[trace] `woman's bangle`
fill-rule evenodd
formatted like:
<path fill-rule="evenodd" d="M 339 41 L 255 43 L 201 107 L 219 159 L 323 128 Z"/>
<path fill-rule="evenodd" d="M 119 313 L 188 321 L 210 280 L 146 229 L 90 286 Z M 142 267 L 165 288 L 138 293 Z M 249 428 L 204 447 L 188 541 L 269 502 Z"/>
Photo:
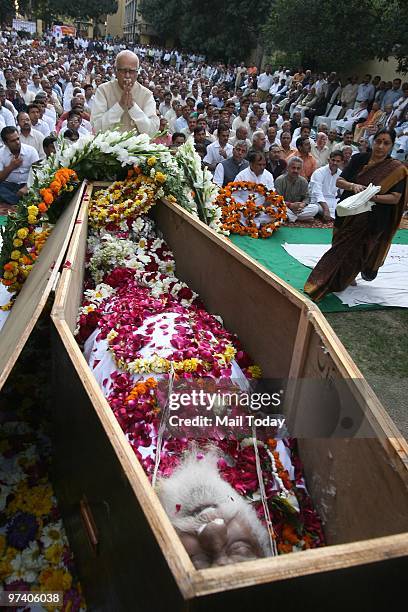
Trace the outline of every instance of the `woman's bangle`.
<path fill-rule="evenodd" d="M 349 183 L 350 187 L 349 191 L 352 191 L 355 184 L 353 183 Z"/>

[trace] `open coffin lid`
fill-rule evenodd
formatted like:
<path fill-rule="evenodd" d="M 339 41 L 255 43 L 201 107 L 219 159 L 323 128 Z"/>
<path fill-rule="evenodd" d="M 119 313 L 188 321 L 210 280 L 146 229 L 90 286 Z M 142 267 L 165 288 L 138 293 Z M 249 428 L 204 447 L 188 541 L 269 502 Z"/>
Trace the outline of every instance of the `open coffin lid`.
<path fill-rule="evenodd" d="M 327 610 L 327 598 L 338 587 L 333 604 L 348 602 L 348 584 L 357 590 L 374 577 L 373 602 L 383 593 L 384 572 L 396 572 L 408 551 L 408 446 L 317 306 L 177 205 L 161 201 L 151 212 L 175 256 L 177 275 L 201 295 L 208 311 L 222 315 L 226 328 L 236 332 L 246 350 L 270 377 L 294 379 L 287 392 L 288 417 L 294 422 L 332 419 L 331 406 L 315 397 L 306 407 L 300 401 L 298 378 L 342 379 L 348 390 L 344 416 L 351 407 L 366 416 L 351 428 L 346 419 L 340 418 L 335 437 L 332 428 L 323 428 L 319 439 L 299 438 L 299 448 L 311 497 L 324 520 L 328 547 L 205 570 L 195 569 L 124 435 L 83 356 L 73 334 L 82 295 L 87 232 L 87 205 L 85 201 L 79 212 L 80 223 L 75 227 L 68 253 L 72 266 L 62 271 L 52 313 L 56 331 L 55 365 L 58 406 L 55 417 L 59 434 L 60 499 L 70 523 L 71 541 L 87 597 L 104 609 L 126 610 L 132 603 L 132 593 L 137 592 L 137 610 L 226 610 L 250 610 L 254 604 L 263 605 L 272 597 L 283 595 L 304 606 L 306 591 L 314 610 Z M 75 514 L 81 514 L 91 548 L 87 544 Z M 318 588 L 310 575 L 322 574 Z"/>
<path fill-rule="evenodd" d="M 23 286 L 0 332 L 0 389 L 2 388 L 27 341 L 45 305 L 49 295 L 53 288 L 69 243 L 79 208 L 83 197 L 89 197 L 91 190 L 87 191 L 86 182 L 77 191 L 54 227 L 31 272 Z"/>

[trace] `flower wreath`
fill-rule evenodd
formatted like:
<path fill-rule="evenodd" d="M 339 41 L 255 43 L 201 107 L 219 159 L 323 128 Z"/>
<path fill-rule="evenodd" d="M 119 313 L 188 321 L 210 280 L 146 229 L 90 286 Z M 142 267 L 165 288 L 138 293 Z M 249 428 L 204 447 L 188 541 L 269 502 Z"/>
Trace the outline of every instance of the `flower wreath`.
<path fill-rule="evenodd" d="M 241 235 L 248 235 L 254 238 L 268 238 L 287 219 L 287 209 L 283 197 L 268 189 L 264 185 L 251 182 L 231 182 L 221 189 L 215 201 L 222 209 L 222 226 L 224 230 Z M 271 218 L 270 222 L 262 225 L 258 228 L 254 220 L 261 213 L 267 213 Z M 251 192 L 246 202 L 242 203 L 236 201 L 233 194 L 243 190 Z M 264 204 L 258 205 L 255 200 L 258 195 L 264 197 Z M 242 221 L 242 215 L 245 219 L 245 225 Z"/>

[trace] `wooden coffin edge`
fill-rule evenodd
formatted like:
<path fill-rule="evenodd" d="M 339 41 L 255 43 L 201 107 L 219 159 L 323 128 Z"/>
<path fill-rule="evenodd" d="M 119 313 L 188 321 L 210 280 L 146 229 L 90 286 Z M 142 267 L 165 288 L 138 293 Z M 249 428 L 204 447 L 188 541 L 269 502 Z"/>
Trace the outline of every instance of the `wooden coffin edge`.
<path fill-rule="evenodd" d="M 187 221 L 213 242 L 223 246 L 226 251 L 234 255 L 241 263 L 255 272 L 301 309 L 296 342 L 302 347 L 302 351 L 294 353 L 290 370 L 289 378 L 302 377 L 303 358 L 306 353 L 312 324 L 339 370 L 346 379 L 350 378 L 354 383 L 350 388 L 360 405 L 368 405 L 364 412 L 366 418 L 382 442 L 385 449 L 393 448 L 398 454 L 408 470 L 408 443 L 403 436 L 391 418 L 382 406 L 380 401 L 317 305 L 267 268 L 237 247 L 227 238 L 217 233 L 179 205 L 164 199 L 162 203 Z"/>
<path fill-rule="evenodd" d="M 73 272 L 73 268 L 65 268 L 62 273 L 57 288 L 51 317 L 105 431 L 108 436 L 128 480 L 143 510 L 183 597 L 187 600 L 224 590 L 230 590 L 312 574 L 361 565 L 404 556 L 408 554 L 408 533 L 399 534 L 305 551 L 299 553 L 241 563 L 220 568 L 196 570 L 149 481 L 111 410 L 109 405 L 91 371 L 64 317 L 65 296 Z M 301 308 L 298 335 L 306 343 L 313 325 L 344 374 L 360 380 L 362 388 L 356 386 L 357 394 L 370 390 L 368 410 L 373 412 L 373 420 L 379 416 L 379 429 L 383 432 L 384 444 L 387 451 L 396 453 L 407 466 L 407 447 L 393 422 L 386 414 L 379 401 L 318 308 L 310 301 L 222 237 L 177 205 L 164 201 L 165 204 L 214 241 L 220 243 L 241 260 L 243 264 L 251 268 L 276 287 Z M 86 223 L 87 204 L 84 200 L 79 213 L 79 223 L 73 232 L 67 258 L 76 251 L 83 223 Z M 301 370 L 301 358 L 293 357 L 291 370 L 293 374 Z M 392 433 L 395 437 L 389 440 L 385 439 L 385 432 Z"/>
<path fill-rule="evenodd" d="M 0 333 L 1 350 L 0 355 L 0 390 L 1 390 L 27 341 L 43 309 L 56 281 L 63 258 L 68 247 L 72 232 L 87 183 L 83 182 L 61 216 L 50 235 L 41 253 L 14 304 Z M 41 286 L 43 286 L 39 299 L 35 299 Z M 10 337 L 4 347 L 6 336 Z M 55 252 L 59 244 L 59 250 Z"/>

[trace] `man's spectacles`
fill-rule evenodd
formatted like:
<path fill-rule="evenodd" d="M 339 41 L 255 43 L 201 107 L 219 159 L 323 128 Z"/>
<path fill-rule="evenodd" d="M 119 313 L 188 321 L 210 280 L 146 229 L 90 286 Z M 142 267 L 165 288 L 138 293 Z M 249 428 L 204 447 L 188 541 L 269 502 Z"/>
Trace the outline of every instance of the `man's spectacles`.
<path fill-rule="evenodd" d="M 131 76 L 136 76 L 139 70 L 135 69 L 121 68 L 117 68 L 116 71 L 122 74 L 128 74 Z"/>

